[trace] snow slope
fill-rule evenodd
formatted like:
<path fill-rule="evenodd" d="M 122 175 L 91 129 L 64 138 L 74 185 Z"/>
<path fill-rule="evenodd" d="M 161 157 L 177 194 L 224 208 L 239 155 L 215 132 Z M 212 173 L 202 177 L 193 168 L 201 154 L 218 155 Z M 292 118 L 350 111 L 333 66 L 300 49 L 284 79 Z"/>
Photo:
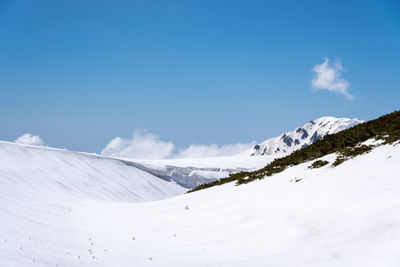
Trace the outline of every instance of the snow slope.
<path fill-rule="evenodd" d="M 355 119 L 328 117 L 321 117 L 321 118 L 311 121 L 293 130 L 276 137 L 268 139 L 243 152 L 239 153 L 239 155 L 248 155 L 252 156 L 261 155 L 286 155 L 296 150 L 311 144 L 320 139 L 327 134 L 333 134 L 351 127 L 363 122 L 363 120 Z"/>
<path fill-rule="evenodd" d="M 2 151 L 0 169 L 0 266 L 140 266 L 336 266 L 400 266 L 400 145 L 384 145 L 333 168 L 328 165 L 318 169 L 307 169 L 311 162 L 292 167 L 283 172 L 259 181 L 236 187 L 230 184 L 158 201 L 134 203 L 126 201 L 129 197 L 120 200 L 113 190 L 94 185 L 88 188 L 75 188 L 80 184 L 71 176 L 62 176 L 69 163 L 86 165 L 88 160 L 73 156 L 66 162 L 60 159 L 60 155 L 45 159 L 55 164 L 44 163 L 32 172 L 22 164 L 33 166 L 29 161 L 36 157 L 25 151 L 19 151 L 1 144 Z M 126 185 L 119 178 L 110 180 L 107 187 L 122 189 Z M 50 179 L 57 181 L 71 180 L 68 188 L 50 183 Z M 39 178 L 50 170 L 55 172 L 53 177 Z M 333 162 L 337 156 L 329 155 L 323 159 Z M 15 165 L 14 160 L 19 160 L 21 166 Z M 90 168 L 82 168 L 88 172 Z"/>
<path fill-rule="evenodd" d="M 172 182 L 167 182 L 121 161 L 93 154 L 74 152 L 65 150 L 12 143 L 0 141 L 0 192 L 4 196 L 10 193 L 19 192 L 37 194 L 62 194 L 66 193 L 70 196 L 92 199 L 123 201 L 147 201 L 165 198 L 181 194 L 187 190 Z"/>

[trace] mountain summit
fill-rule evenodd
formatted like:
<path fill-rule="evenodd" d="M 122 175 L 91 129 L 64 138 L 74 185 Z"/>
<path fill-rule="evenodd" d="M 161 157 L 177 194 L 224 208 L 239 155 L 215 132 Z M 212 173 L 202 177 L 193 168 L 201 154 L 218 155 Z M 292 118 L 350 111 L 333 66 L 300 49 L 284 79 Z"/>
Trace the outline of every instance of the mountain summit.
<path fill-rule="evenodd" d="M 284 155 L 289 154 L 294 151 L 305 147 L 313 143 L 317 140 L 321 139 L 328 134 L 333 134 L 351 127 L 363 122 L 363 120 L 352 118 L 339 118 L 327 116 L 308 122 L 301 126 L 291 131 L 284 133 L 280 136 L 268 139 L 241 153 L 239 155 L 261 156 L 268 155 Z"/>

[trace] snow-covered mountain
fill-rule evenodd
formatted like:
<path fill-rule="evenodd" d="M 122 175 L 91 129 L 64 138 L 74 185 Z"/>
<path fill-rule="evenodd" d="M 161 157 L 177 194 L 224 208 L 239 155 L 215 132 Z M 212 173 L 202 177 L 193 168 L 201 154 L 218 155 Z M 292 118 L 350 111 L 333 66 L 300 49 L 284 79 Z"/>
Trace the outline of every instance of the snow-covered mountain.
<path fill-rule="evenodd" d="M 0 266 L 39 267 L 58 266 L 90 267 L 139 266 L 202 266 L 213 267 L 236 266 L 298 266 L 302 267 L 337 266 L 399 266 L 400 228 L 400 179 L 400 144 L 378 146 L 368 153 L 349 160 L 336 167 L 330 167 L 338 155 L 332 154 L 323 157 L 329 164 L 317 169 L 308 169 L 312 161 L 292 167 L 271 177 L 240 186 L 231 183 L 192 193 L 165 199 L 183 192 L 175 183 L 164 181 L 119 160 L 73 152 L 32 147 L 0 142 Z"/>
<path fill-rule="evenodd" d="M 317 140 L 321 139 L 328 134 L 333 134 L 351 127 L 363 122 L 363 120 L 352 118 L 353 119 L 331 117 L 327 116 L 308 122 L 301 126 L 291 131 L 284 133 L 278 137 L 270 138 L 245 151 L 238 154 L 239 155 L 261 156 L 268 155 L 285 155 L 309 145 Z"/>

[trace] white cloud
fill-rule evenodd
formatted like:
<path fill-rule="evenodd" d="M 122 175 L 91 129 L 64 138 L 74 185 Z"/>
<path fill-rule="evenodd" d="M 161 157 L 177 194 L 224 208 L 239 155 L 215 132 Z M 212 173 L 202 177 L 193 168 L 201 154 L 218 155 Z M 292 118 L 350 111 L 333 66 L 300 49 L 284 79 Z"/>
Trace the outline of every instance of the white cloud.
<path fill-rule="evenodd" d="M 27 144 L 27 145 L 42 146 L 46 146 L 46 145 L 42 139 L 38 136 L 30 134 L 31 133 L 27 133 L 19 137 L 15 140 L 16 143 Z"/>
<path fill-rule="evenodd" d="M 131 139 L 126 139 L 117 137 L 110 141 L 106 147 L 100 153 L 104 155 L 129 158 L 144 159 L 154 159 L 177 158 L 209 157 L 220 156 L 228 156 L 236 154 L 245 150 L 253 146 L 256 142 L 246 143 L 230 144 L 219 146 L 215 144 L 207 145 L 191 144 L 189 147 L 177 150 L 175 149 L 175 145 L 171 142 L 167 142 L 160 140 L 158 136 L 151 133 L 145 130 L 135 130 Z"/>
<path fill-rule="evenodd" d="M 101 151 L 101 154 L 120 157 L 142 159 L 158 159 L 167 158 L 171 156 L 175 148 L 174 144 L 171 142 L 165 142 L 160 140 L 158 136 L 150 133 L 145 130 L 135 130 L 131 139 L 124 139 L 117 137 L 110 141 L 106 147 Z"/>
<path fill-rule="evenodd" d="M 340 59 L 335 59 L 334 65 L 329 63 L 329 59 L 325 57 L 323 64 L 318 64 L 313 67 L 313 71 L 315 72 L 315 77 L 312 81 L 312 85 L 315 90 L 327 90 L 333 92 L 339 93 L 345 96 L 346 98 L 351 99 L 353 98 L 351 94 L 349 94 L 348 90 L 351 84 L 340 76 L 344 70 L 344 69 L 341 63 Z"/>
<path fill-rule="evenodd" d="M 215 144 L 208 145 L 204 145 L 192 144 L 188 147 L 184 149 L 179 150 L 176 156 L 174 157 L 181 158 L 206 157 L 230 156 L 242 152 L 250 147 L 254 146 L 255 142 L 254 141 L 250 143 L 244 143 L 230 144 L 219 146 Z"/>

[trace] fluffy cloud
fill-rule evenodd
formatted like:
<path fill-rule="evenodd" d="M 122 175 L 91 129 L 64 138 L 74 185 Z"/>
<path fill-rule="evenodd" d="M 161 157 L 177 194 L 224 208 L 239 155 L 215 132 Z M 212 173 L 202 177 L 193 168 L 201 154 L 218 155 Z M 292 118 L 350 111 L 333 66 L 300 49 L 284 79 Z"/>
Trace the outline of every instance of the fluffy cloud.
<path fill-rule="evenodd" d="M 174 144 L 171 142 L 165 142 L 160 140 L 158 136 L 150 133 L 145 130 L 135 130 L 131 139 L 124 139 L 117 137 L 110 141 L 107 146 L 103 149 L 101 153 L 105 155 L 129 158 L 144 159 L 158 159 L 167 158 L 171 156 L 175 148 Z"/>
<path fill-rule="evenodd" d="M 172 142 L 161 141 L 158 136 L 151 133 L 145 130 L 135 130 L 132 137 L 128 139 L 117 137 L 110 141 L 106 147 L 100 152 L 104 155 L 129 158 L 142 159 L 154 159 L 177 158 L 209 157 L 218 156 L 229 156 L 243 151 L 253 146 L 256 142 L 246 143 L 231 144 L 220 146 L 215 144 L 207 145 L 203 145 L 193 144 L 186 148 L 177 150 Z"/>
<path fill-rule="evenodd" d="M 27 145 L 42 146 L 46 146 L 46 145 L 43 141 L 39 136 L 33 135 L 29 133 L 27 133 L 19 137 L 15 140 L 16 143 L 27 144 Z"/>
<path fill-rule="evenodd" d="M 230 156 L 236 154 L 245 150 L 255 145 L 254 141 L 250 143 L 244 143 L 230 144 L 219 146 L 215 144 L 207 145 L 202 145 L 192 144 L 188 147 L 184 149 L 179 150 L 175 157 L 180 158 L 206 157 Z"/>
<path fill-rule="evenodd" d="M 350 99 L 354 98 L 348 92 L 349 86 L 350 88 L 350 83 L 341 77 L 341 75 L 344 69 L 339 58 L 335 60 L 334 64 L 329 64 L 329 59 L 325 57 L 323 64 L 318 64 L 313 67 L 313 70 L 315 74 L 315 78 L 312 81 L 312 85 L 315 90 L 327 90 L 333 92 L 339 93 L 345 96 L 346 98 Z"/>

